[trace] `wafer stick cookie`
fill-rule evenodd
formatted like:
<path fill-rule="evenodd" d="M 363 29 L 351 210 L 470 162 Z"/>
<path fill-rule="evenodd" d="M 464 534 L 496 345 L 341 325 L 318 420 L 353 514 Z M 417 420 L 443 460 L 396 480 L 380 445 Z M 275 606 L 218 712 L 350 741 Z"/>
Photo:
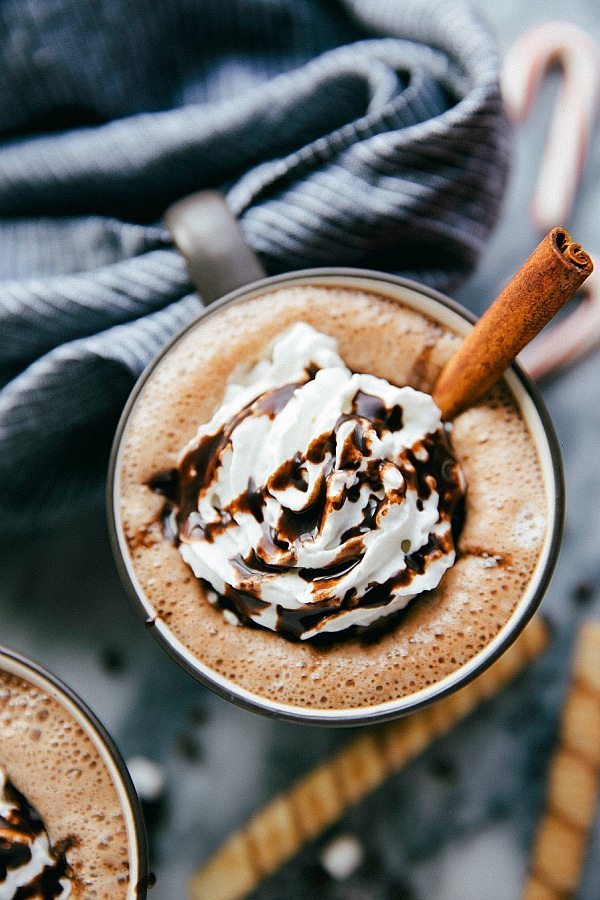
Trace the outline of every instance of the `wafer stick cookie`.
<path fill-rule="evenodd" d="M 572 683 L 564 708 L 557 747 L 549 771 L 546 806 L 534 843 L 530 871 L 524 887 L 523 900 L 565 900 L 573 894 L 580 879 L 589 830 L 594 819 L 600 780 L 600 622 L 582 626 L 575 652 L 572 675 Z"/>
<path fill-rule="evenodd" d="M 359 801 L 482 702 L 496 692 L 544 649 L 548 638 L 548 628 L 537 616 L 504 655 L 477 679 L 433 706 L 397 722 L 368 729 L 329 760 L 314 769 L 262 809 L 244 826 L 230 837 L 190 880 L 188 900 L 240 900 L 288 860 L 308 841 L 313 839 L 341 817 L 347 808 Z"/>

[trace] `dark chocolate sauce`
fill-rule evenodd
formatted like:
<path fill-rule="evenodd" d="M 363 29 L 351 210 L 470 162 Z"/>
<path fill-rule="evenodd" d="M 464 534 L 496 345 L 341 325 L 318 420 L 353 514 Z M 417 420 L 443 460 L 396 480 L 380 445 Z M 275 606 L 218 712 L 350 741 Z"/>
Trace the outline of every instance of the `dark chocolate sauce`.
<path fill-rule="evenodd" d="M 336 433 L 335 429 L 331 434 L 325 433 L 316 438 L 310 443 L 306 453 L 306 459 L 312 463 L 318 464 L 324 461 L 325 457 L 328 453 L 333 457 L 336 453 Z"/>
<path fill-rule="evenodd" d="M 440 513 L 453 515 L 462 494 L 456 460 L 452 453 L 445 432 L 439 431 L 435 436 L 429 435 L 421 441 L 417 452 L 413 449 L 406 451 L 407 466 L 400 463 L 400 468 L 407 483 L 415 488 L 421 501 L 428 498 L 433 490 L 438 491 Z M 428 457 L 424 460 L 419 460 L 416 454 L 419 450 L 425 450 Z"/>
<path fill-rule="evenodd" d="M 203 523 L 198 508 L 199 496 L 211 486 L 234 429 L 248 416 L 276 416 L 289 401 L 301 383 L 293 383 L 264 393 L 234 416 L 217 434 L 205 437 L 182 458 L 178 469 L 158 473 L 148 485 L 167 499 L 163 512 L 163 532 L 171 541 L 211 540 L 234 524 L 239 513 L 249 514 L 261 525 L 262 535 L 256 548 L 242 558 L 239 554 L 229 560 L 240 576 L 238 589 L 228 585 L 218 603 L 234 612 L 245 624 L 257 625 L 252 619 L 270 605 L 259 597 L 263 580 L 278 576 L 296 565 L 295 546 L 318 537 L 328 508 L 338 510 L 347 502 L 357 503 L 366 484 L 369 492 L 360 522 L 342 533 L 339 552 L 331 565 L 319 568 L 297 568 L 297 575 L 315 586 L 315 601 L 299 609 L 290 610 L 277 606 L 277 630 L 295 640 L 333 614 L 355 608 L 385 606 L 399 587 L 407 587 L 416 576 L 423 574 L 429 562 L 452 549 L 450 537 L 443 540 L 432 533 L 425 547 L 403 554 L 402 570 L 383 584 L 372 584 L 360 598 L 353 587 L 340 599 L 336 594 L 337 585 L 362 559 L 365 549 L 362 537 L 375 529 L 384 504 L 403 502 L 408 486 L 418 492 L 417 507 L 420 511 L 433 490 L 438 492 L 440 517 L 451 521 L 455 542 L 458 538 L 464 517 L 464 502 L 459 472 L 444 429 L 429 435 L 410 450 L 403 451 L 397 463 L 405 481 L 399 489 L 385 492 L 382 481 L 382 460 L 371 457 L 366 427 L 373 428 L 379 436 L 403 428 L 403 410 L 399 404 L 388 409 L 380 398 L 359 390 L 352 401 L 352 413 L 340 415 L 331 432 L 315 437 L 304 454 L 296 453 L 273 473 L 265 486 L 258 486 L 250 479 L 246 490 L 220 511 L 217 522 Z M 265 523 L 265 504 L 272 491 L 284 491 L 292 487 L 306 495 L 306 507 L 297 511 L 282 506 L 276 529 Z M 351 484 L 342 488 L 338 497 L 327 496 L 328 477 L 335 465 L 340 425 L 354 419 L 354 427 L 346 436 L 338 460 L 339 469 L 356 473 Z M 321 477 L 309 495 L 306 462 L 323 465 Z M 344 630 L 343 636 L 364 631 L 364 625 Z M 318 368 L 309 366 L 307 376 L 313 378 Z"/>
<path fill-rule="evenodd" d="M 464 494 L 462 494 L 457 501 L 452 509 L 451 522 L 451 527 L 454 546 L 458 549 L 458 542 L 464 526 L 466 511 L 466 499 Z"/>
<path fill-rule="evenodd" d="M 352 406 L 353 415 L 370 420 L 379 436 L 383 430 L 394 432 L 400 430 L 403 424 L 403 411 L 401 405 L 394 405 L 390 410 L 385 406 L 381 398 L 371 395 L 359 390 L 355 395 Z"/>
<path fill-rule="evenodd" d="M 223 533 L 233 522 L 233 517 L 229 512 L 224 511 L 220 519 L 215 522 L 201 524 L 200 516 L 197 513 L 198 521 L 194 526 L 197 531 L 192 531 L 189 535 L 189 540 L 194 540 L 197 533 L 199 537 L 202 531 L 204 539 L 212 543 L 217 535 Z"/>
<path fill-rule="evenodd" d="M 295 382 L 266 392 L 245 407 L 214 435 L 204 436 L 197 445 L 188 451 L 180 462 L 177 468 L 160 471 L 149 480 L 147 487 L 167 499 L 161 514 L 164 536 L 177 545 L 181 537 L 191 540 L 205 537 L 209 540 L 218 532 L 219 526 L 214 526 L 207 532 L 198 519 L 197 508 L 200 493 L 212 483 L 221 460 L 222 453 L 229 443 L 233 430 L 249 415 L 266 415 L 273 418 L 283 409 L 301 383 Z M 221 531 L 231 523 L 231 516 L 228 521 L 220 523 Z M 251 512 L 257 511 L 256 501 Z M 175 529 L 173 525 L 173 512 L 175 516 Z"/>
<path fill-rule="evenodd" d="M 361 424 L 357 422 L 354 427 L 353 431 L 347 436 L 344 442 L 340 456 L 339 463 L 340 469 L 349 470 L 355 470 L 359 468 L 365 455 L 368 455 L 369 451 Z"/>
<path fill-rule="evenodd" d="M 7 878 L 7 870 L 13 870 L 25 865 L 30 861 L 32 856 L 30 847 L 28 843 L 24 843 L 0 839 L 0 883 Z M 0 827 L 5 827 L 5 821 L 0 816 Z"/>
<path fill-rule="evenodd" d="M 196 508 L 199 491 L 210 484 L 213 480 L 217 469 L 220 465 L 220 457 L 227 440 L 227 429 L 222 429 L 215 435 L 204 436 L 196 446 L 188 451 L 178 466 L 179 476 L 179 505 L 188 510 L 191 505 Z"/>
<path fill-rule="evenodd" d="M 270 490 L 279 491 L 283 491 L 290 487 L 292 487 L 302 492 L 307 492 L 308 488 L 308 484 L 306 480 L 306 473 L 303 467 L 304 461 L 300 454 L 296 453 L 292 458 L 286 461 L 270 476 L 268 484 Z"/>
<path fill-rule="evenodd" d="M 342 560 L 327 567 L 317 568 L 299 568 L 298 573 L 299 577 L 308 582 L 319 582 L 324 581 L 331 582 L 335 582 L 345 575 L 358 565 L 362 559 L 362 554 L 346 559 Z"/>
<path fill-rule="evenodd" d="M 264 500 L 264 494 L 262 490 L 257 488 L 253 479 L 249 479 L 246 491 L 237 498 L 232 505 L 237 512 L 250 514 L 261 524 L 264 520 L 263 508 Z"/>
<path fill-rule="evenodd" d="M 391 432 L 399 431 L 403 426 L 403 411 L 401 405 L 394 405 L 384 419 L 384 427 Z"/>
<path fill-rule="evenodd" d="M 13 896 L 13 900 L 45 900 L 52 898 L 59 898 L 64 892 L 60 880 L 65 878 L 66 872 L 66 862 L 64 871 L 58 860 L 53 867 L 46 866 L 38 876 L 33 879 L 26 885 L 17 889 Z"/>
<path fill-rule="evenodd" d="M 293 382 L 267 391 L 246 407 L 240 414 L 240 420 L 251 413 L 255 415 L 267 415 L 272 419 L 282 411 L 292 397 L 295 391 L 302 386 L 303 382 Z M 235 428 L 239 420 L 235 420 Z"/>
<path fill-rule="evenodd" d="M 315 537 L 320 529 L 326 504 L 326 483 L 323 479 L 315 501 L 304 510 L 296 511 L 283 507 L 281 513 L 278 525 L 279 535 L 291 544 L 297 541 L 304 541 Z"/>
<path fill-rule="evenodd" d="M 153 476 L 147 484 L 153 492 L 163 496 L 174 504 L 179 502 L 179 473 L 177 467 L 160 471 Z"/>
<path fill-rule="evenodd" d="M 260 599 L 255 595 L 226 585 L 224 595 L 221 599 L 224 605 L 230 608 L 246 622 L 252 622 L 250 617 L 259 613 L 269 606 L 268 603 Z"/>
<path fill-rule="evenodd" d="M 355 537 L 357 537 L 369 532 L 375 527 L 377 514 L 383 502 L 382 500 L 371 494 L 368 499 L 363 512 L 363 518 L 359 524 L 348 529 L 341 535 L 341 542 L 344 543 Z"/>
<path fill-rule="evenodd" d="M 305 632 L 315 627 L 322 619 L 322 614 L 320 611 L 316 612 L 312 609 L 292 610 L 277 606 L 277 631 L 289 638 L 300 640 Z"/>
<path fill-rule="evenodd" d="M 4 787 L 4 797 L 14 808 L 5 816 L 0 816 L 0 831 L 4 834 L 0 839 L 0 887 L 7 878 L 8 873 L 25 865 L 31 860 L 32 854 L 31 847 L 36 839 L 45 832 L 45 826 L 36 810 L 7 778 Z M 53 900 L 63 895 L 63 888 L 59 881 L 72 878 L 72 874 L 65 855 L 71 845 L 68 841 L 61 846 L 57 846 L 50 851 L 53 861 L 51 865 L 46 865 L 41 872 L 13 894 L 13 900 L 29 900 L 33 898 L 42 898 L 42 900 Z"/>
<path fill-rule="evenodd" d="M 360 493 L 361 483 L 358 478 L 353 485 L 345 490 L 344 495 L 348 502 L 354 503 L 358 501 L 360 497 Z M 344 500 L 342 500 L 340 504 L 334 508 L 340 508 L 343 504 Z"/>
<path fill-rule="evenodd" d="M 262 532 L 262 537 L 257 548 L 257 552 L 262 553 L 266 558 L 265 563 L 273 554 L 279 558 L 281 557 L 281 551 L 288 554 L 288 558 L 290 558 L 290 543 L 286 540 L 274 529 L 270 526 L 263 525 Z"/>
<path fill-rule="evenodd" d="M 393 589 L 397 586 L 398 579 L 394 577 L 381 584 L 375 584 L 369 587 L 361 599 L 360 606 L 370 608 L 386 605 L 391 598 Z"/>
<path fill-rule="evenodd" d="M 231 564 L 245 577 L 255 577 L 260 581 L 266 574 L 275 574 L 279 575 L 288 570 L 286 566 L 273 565 L 264 561 L 252 550 L 244 559 L 238 554 L 230 560 Z"/>
<path fill-rule="evenodd" d="M 433 557 L 439 556 L 444 552 L 448 552 L 451 548 L 444 545 L 441 539 L 436 534 L 430 534 L 426 544 L 414 552 L 405 555 L 405 563 L 408 570 L 415 574 L 420 575 L 424 573 L 427 562 Z"/>
<path fill-rule="evenodd" d="M 359 390 L 355 395 L 352 404 L 353 415 L 367 419 L 374 423 L 381 422 L 385 419 L 387 413 L 387 409 L 381 398 L 369 394 Z"/>
<path fill-rule="evenodd" d="M 222 453 L 230 442 L 232 432 L 246 418 L 251 415 L 259 416 L 264 415 L 274 418 L 285 406 L 300 383 L 293 383 L 266 392 L 245 407 L 214 435 L 204 436 L 196 446 L 189 450 L 178 466 L 179 482 L 179 508 L 178 519 L 184 519 L 191 509 L 197 508 L 199 493 L 213 482 L 217 469 L 220 465 Z"/>
<path fill-rule="evenodd" d="M 165 502 L 160 515 L 163 536 L 175 545 L 179 545 L 179 531 L 178 524 L 174 519 L 180 496 L 180 476 L 177 468 L 172 468 L 159 471 L 147 482 L 147 486 L 155 493 L 165 498 Z M 136 534 L 136 541 L 140 541 Z"/>

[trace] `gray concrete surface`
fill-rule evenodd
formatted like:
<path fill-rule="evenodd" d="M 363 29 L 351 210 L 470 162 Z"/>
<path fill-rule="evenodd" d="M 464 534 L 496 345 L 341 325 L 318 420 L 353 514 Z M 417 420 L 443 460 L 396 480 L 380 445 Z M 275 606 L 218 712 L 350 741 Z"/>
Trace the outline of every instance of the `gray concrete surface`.
<path fill-rule="evenodd" d="M 553 649 L 512 686 L 381 788 L 259 889 L 256 898 L 327 897 L 348 900 L 512 900 L 517 897 L 543 793 L 544 778 L 569 667 L 569 654 L 577 625 L 585 616 L 600 615 L 600 479 L 597 472 L 599 352 L 542 388 L 564 453 L 569 501 L 566 530 L 559 565 L 542 607 L 557 625 Z M 142 753 L 164 765 L 169 788 L 163 809 L 152 824 L 153 867 L 159 878 L 152 900 L 182 899 L 188 874 L 237 826 L 274 794 L 348 738 L 350 734 L 274 723 L 229 705 L 194 682 L 159 649 L 138 621 L 115 572 L 102 516 L 58 534 L 41 534 L 25 542 L 1 544 L 0 640 L 43 662 L 83 695 L 113 735 L 125 756 Z M 502 219 L 477 272 L 455 297 L 479 313 L 538 240 L 528 219 L 527 206 L 557 81 L 545 87 L 532 118 L 516 134 L 514 171 Z M 600 3 L 583 0 L 566 5 L 553 0 L 524 4 L 515 0 L 479 0 L 477 4 L 496 30 L 502 51 L 533 21 L 559 17 L 579 23 L 600 39 Z M 600 252 L 600 139 L 596 130 L 575 213 L 567 224 L 585 247 Z M 357 834 L 366 850 L 365 862 L 348 881 L 337 883 L 324 874 L 318 862 L 320 850 L 334 835 Z M 598 900 L 600 879 L 600 829 L 596 823 L 577 900 Z M 580 585 L 591 595 L 585 602 L 575 599 Z"/>

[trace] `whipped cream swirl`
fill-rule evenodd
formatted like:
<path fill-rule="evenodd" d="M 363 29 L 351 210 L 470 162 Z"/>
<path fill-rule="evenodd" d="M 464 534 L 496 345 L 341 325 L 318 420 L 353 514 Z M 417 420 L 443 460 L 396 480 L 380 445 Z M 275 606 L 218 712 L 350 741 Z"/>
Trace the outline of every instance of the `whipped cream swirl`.
<path fill-rule="evenodd" d="M 68 866 L 64 854 L 52 848 L 44 825 L 37 812 L 7 778 L 0 768 L 0 900 L 13 900 L 21 897 L 33 900 L 64 900 L 71 896 L 71 880 Z"/>
<path fill-rule="evenodd" d="M 300 322 L 278 337 L 268 355 L 249 371 L 234 374 L 219 408 L 180 455 L 176 471 L 157 477 L 151 485 L 171 499 L 164 511 L 165 527 L 196 576 L 213 588 L 229 622 L 246 621 L 302 639 L 367 626 L 404 608 L 417 595 L 435 588 L 455 557 L 451 520 L 465 487 L 461 470 L 451 453 L 438 409 L 430 396 L 409 387 L 397 387 L 382 379 L 350 371 L 338 354 L 336 340 Z"/>

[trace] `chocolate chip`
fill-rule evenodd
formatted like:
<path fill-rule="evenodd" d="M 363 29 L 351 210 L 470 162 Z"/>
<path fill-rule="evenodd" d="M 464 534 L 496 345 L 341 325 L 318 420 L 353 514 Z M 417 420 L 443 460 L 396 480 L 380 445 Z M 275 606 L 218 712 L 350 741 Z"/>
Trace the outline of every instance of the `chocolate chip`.
<path fill-rule="evenodd" d="M 590 602 L 594 597 L 596 592 L 595 587 L 591 582 L 583 581 L 578 583 L 574 589 L 572 596 L 576 603 L 584 605 Z"/>
<path fill-rule="evenodd" d="M 443 781 L 448 782 L 454 781 L 457 776 L 457 769 L 455 764 L 449 758 L 435 757 L 429 761 L 430 772 L 437 778 Z"/>
<path fill-rule="evenodd" d="M 195 725 L 204 725 L 208 718 L 208 712 L 203 705 L 197 705 L 192 707 L 189 713 L 189 718 L 191 722 Z"/>
<path fill-rule="evenodd" d="M 115 675 L 122 673 L 125 668 L 125 660 L 123 655 L 119 649 L 115 647 L 110 647 L 102 650 L 100 658 L 101 666 L 107 673 Z"/>
<path fill-rule="evenodd" d="M 194 736 L 188 733 L 182 733 L 178 738 L 175 749 L 179 756 L 190 762 L 197 762 L 201 760 L 203 755 L 202 749 L 200 744 Z"/>

